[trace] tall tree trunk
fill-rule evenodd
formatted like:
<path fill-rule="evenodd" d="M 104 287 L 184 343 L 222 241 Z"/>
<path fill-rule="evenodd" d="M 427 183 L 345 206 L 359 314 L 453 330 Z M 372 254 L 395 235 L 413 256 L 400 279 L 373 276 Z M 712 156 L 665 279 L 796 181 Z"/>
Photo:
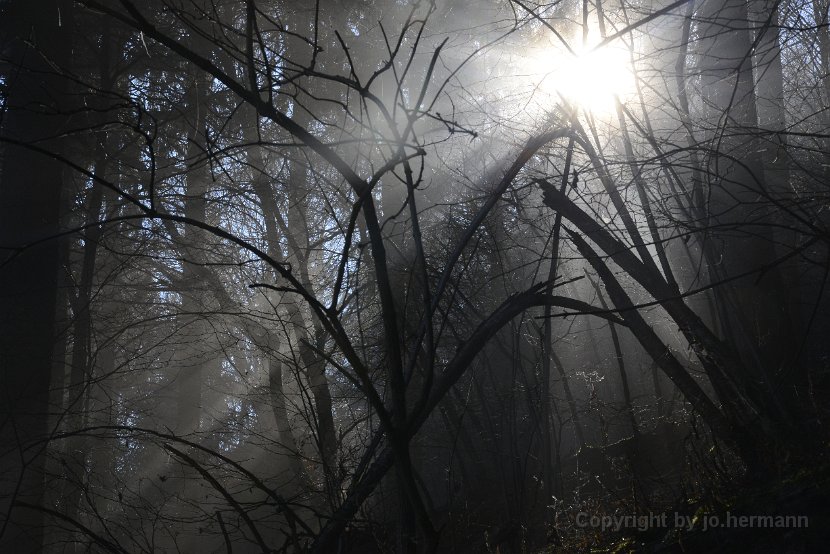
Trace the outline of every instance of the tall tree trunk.
<path fill-rule="evenodd" d="M 554 493 L 552 448 L 553 422 L 551 415 L 552 408 L 551 379 L 551 361 L 553 346 L 552 311 L 550 306 L 545 306 L 543 313 L 544 318 L 541 355 L 542 367 L 541 385 L 542 389 L 540 398 L 541 404 L 541 437 L 543 477 L 545 484 L 545 505 L 549 502 Z M 554 222 L 551 234 L 551 255 L 547 281 L 545 289 L 545 294 L 552 294 L 558 271 L 561 230 L 561 214 L 557 213 Z M 566 157 L 561 177 L 560 192 L 565 194 L 569 179 L 574 146 L 574 139 L 570 138 L 566 153 Z M 580 442 L 579 449 L 583 446 L 580 430 Z M 574 411 L 574 426 L 578 425 Z"/>
<path fill-rule="evenodd" d="M 308 481 L 299 459 L 299 447 L 291 427 L 284 389 L 284 366 L 280 359 L 279 343 L 271 330 L 262 329 L 256 337 L 267 362 L 268 394 L 271 409 L 274 416 L 280 441 L 288 453 L 289 465 L 294 474 L 293 478 L 299 483 Z M 280 234 L 278 230 L 278 220 L 281 216 L 277 211 L 276 198 L 268 178 L 265 159 L 261 147 L 256 144 L 260 139 L 256 113 L 250 113 L 250 120 L 242 124 L 246 142 L 250 144 L 247 151 L 247 160 L 252 172 L 252 186 L 262 208 L 265 230 L 266 253 L 274 260 L 283 261 L 283 256 L 280 245 Z M 275 311 L 278 306 L 272 306 Z"/>
<path fill-rule="evenodd" d="M 761 25 L 756 31 L 754 63 L 759 131 L 763 134 L 764 176 L 767 190 L 776 204 L 782 208 L 775 211 L 772 221 L 777 224 L 774 236 L 780 255 L 784 255 L 798 247 L 800 237 L 797 231 L 799 224 L 790 215 L 790 210 L 797 210 L 798 196 L 792 187 L 790 168 L 793 164 L 786 133 L 787 121 L 784 97 L 784 79 L 781 55 L 781 40 L 779 28 L 779 2 L 775 0 L 754 0 L 750 4 L 754 17 Z M 808 373 L 806 364 L 802 364 L 799 359 L 801 339 L 806 331 L 798 307 L 810 303 L 804 296 L 799 276 L 801 268 L 796 259 L 781 266 L 780 273 L 783 286 L 779 297 L 785 302 L 790 325 L 787 335 L 781 336 L 780 340 L 792 340 L 794 344 L 785 350 L 787 358 L 783 367 L 784 371 L 778 373 L 776 385 L 795 414 L 806 414 L 810 405 L 802 400 L 808 395 Z M 798 419 L 805 421 L 809 418 L 797 415 Z M 826 36 L 827 28 L 818 30 Z"/>
<path fill-rule="evenodd" d="M 74 315 L 74 337 L 71 358 L 68 403 L 66 408 L 68 416 L 67 431 L 72 432 L 82 427 L 86 422 L 93 363 L 93 342 L 94 336 L 92 306 L 98 250 L 103 227 L 97 223 L 101 218 L 105 195 L 103 187 L 94 184 L 90 192 L 86 208 L 87 228 L 83 235 L 84 246 L 77 292 L 72 302 Z M 67 450 L 65 458 L 64 503 L 65 514 L 72 520 L 77 520 L 82 491 L 87 479 L 86 471 L 89 448 L 88 438 L 82 434 L 70 438 L 67 442 Z M 98 71 L 101 90 L 112 90 L 112 79 L 110 63 L 111 35 L 104 26 Z M 96 175 L 106 178 L 108 164 L 107 135 L 106 130 L 95 133 L 94 162 L 93 170 Z M 81 545 L 75 545 L 76 552 Z"/>
<path fill-rule="evenodd" d="M 211 361 L 211 349 L 208 337 L 209 327 L 203 313 L 208 303 L 208 296 L 200 276 L 200 269 L 207 261 L 204 248 L 207 237 L 203 230 L 188 225 L 183 235 L 184 245 L 184 261 L 180 288 L 182 297 L 181 310 L 182 314 L 179 319 L 179 334 L 182 343 L 176 353 L 177 371 L 176 379 L 177 407 L 175 429 L 178 434 L 189 434 L 199 431 L 202 408 L 202 384 L 206 367 Z M 187 141 L 186 158 L 187 168 L 184 203 L 184 215 L 192 220 L 207 221 L 206 200 L 210 178 L 210 168 L 206 156 L 207 112 L 209 105 L 209 80 L 206 73 L 192 66 L 187 83 Z"/>
<path fill-rule="evenodd" d="M 629 420 L 635 443 L 640 434 L 633 403 L 628 374 L 625 365 L 625 361 L 622 350 L 622 347 L 616 325 L 612 322 L 608 322 L 609 330 L 611 336 L 618 368 L 623 395 L 625 410 Z M 610 309 L 605 299 L 599 284 L 586 274 L 587 278 L 597 294 L 598 299 L 603 309 Z"/>
<path fill-rule="evenodd" d="M 297 163 L 289 164 L 290 171 L 289 188 L 289 212 L 287 220 L 277 210 L 277 196 L 271 185 L 267 182 L 263 155 L 253 146 L 249 156 L 254 171 L 253 188 L 262 207 L 265 221 L 267 252 L 274 260 L 284 260 L 280 245 L 280 227 L 289 245 L 291 265 L 303 285 L 313 292 L 311 280 L 308 271 L 308 232 L 305 220 L 305 208 L 308 189 L 305 179 L 304 165 Z M 314 349 L 323 349 L 319 339 L 324 334 L 312 321 L 311 332 L 300 305 L 294 295 L 288 295 L 279 304 L 285 309 L 298 344 L 299 359 L 303 366 L 303 372 L 308 380 L 315 406 L 321 461 L 328 485 L 334 486 L 333 471 L 336 466 L 336 442 L 331 397 L 325 373 L 325 361 Z M 273 394 L 282 394 L 283 389 L 284 367 L 278 360 L 269 358 L 269 381 L 271 388 L 271 399 L 278 402 L 273 407 L 278 418 L 283 414 L 284 399 L 278 400 Z M 286 446 L 296 445 L 292 436 L 288 435 L 290 427 L 287 421 L 282 424 L 287 436 L 281 438 Z M 249 140 L 256 139 L 255 125 L 247 129 Z"/>
<path fill-rule="evenodd" d="M 741 358 L 752 373 L 741 377 L 750 395 L 780 428 L 779 433 L 796 425 L 783 403 L 774 376 L 791 370 L 797 345 L 786 295 L 780 293 L 785 285 L 780 266 L 766 267 L 776 258 L 775 247 L 776 232 L 770 222 L 775 220 L 775 208 L 770 196 L 775 194 L 766 181 L 764 160 L 760 156 L 763 145 L 758 135 L 759 113 L 751 60 L 753 42 L 745 22 L 749 21 L 745 0 L 709 1 L 700 7 L 699 45 L 701 84 L 709 110 L 706 118 L 711 146 L 709 158 L 710 221 L 726 230 L 713 230 L 711 234 L 719 246 L 718 256 L 725 276 L 733 276 L 752 268 L 766 268 L 753 282 L 739 281 L 728 289 L 735 305 L 733 326 L 740 326 L 749 343 L 732 347 L 742 350 Z M 761 89 L 764 94 L 779 95 L 765 78 Z M 764 120 L 770 117 L 768 106 L 762 101 Z"/>
<path fill-rule="evenodd" d="M 6 4 L 1 15 L 13 40 L 8 51 L 12 72 L 4 76 L 6 107 L 0 132 L 3 139 L 18 141 L 22 144 L 4 143 L 0 182 L 0 243 L 4 248 L 0 270 L 0 422 L 0 551 L 25 553 L 40 552 L 43 538 L 43 518 L 40 510 L 43 494 L 43 442 L 47 432 L 49 388 L 51 374 L 59 249 L 59 242 L 51 238 L 58 230 L 63 169 L 60 163 L 24 146 L 28 143 L 52 152 L 61 149 L 57 137 L 64 129 L 66 119 L 61 112 L 66 86 L 57 68 L 66 67 L 70 45 L 70 2 L 51 0 L 37 3 L 17 0 Z"/>
<path fill-rule="evenodd" d="M 820 75 L 819 80 L 824 92 L 821 105 L 826 106 L 830 101 L 830 30 L 828 27 L 828 21 L 830 21 L 830 1 L 826 0 L 812 0 L 814 22 L 816 27 L 819 49 L 819 68 Z M 830 117 L 824 114 L 825 122 L 830 125 Z"/>
<path fill-rule="evenodd" d="M 295 297 L 286 300 L 291 302 L 293 313 L 292 319 L 305 374 L 310 386 L 315 405 L 318 440 L 323 469 L 330 486 L 335 486 L 334 470 L 336 466 L 337 444 L 336 432 L 334 426 L 332 401 L 328 381 L 325 374 L 326 361 L 319 353 L 325 350 L 325 331 L 313 315 L 309 318 L 304 317 Z M 306 165 L 300 160 L 292 158 L 289 162 L 288 200 L 289 200 L 286 235 L 288 239 L 291 260 L 296 262 L 297 273 L 301 283 L 309 292 L 314 290 L 310 272 L 312 251 L 310 246 L 308 198 L 311 192 Z M 310 122 L 301 117 L 299 122 L 305 126 Z M 304 323 L 306 319 L 310 319 L 310 326 Z"/>

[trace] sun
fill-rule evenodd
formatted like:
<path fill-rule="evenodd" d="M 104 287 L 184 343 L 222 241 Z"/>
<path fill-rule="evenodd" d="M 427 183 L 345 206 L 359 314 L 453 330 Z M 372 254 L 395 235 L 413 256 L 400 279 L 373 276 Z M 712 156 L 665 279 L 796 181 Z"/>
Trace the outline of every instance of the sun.
<path fill-rule="evenodd" d="M 622 47 L 611 44 L 598 47 L 571 48 L 571 52 L 559 44 L 531 50 L 525 58 L 526 73 L 533 83 L 535 92 L 543 95 L 542 101 L 562 99 L 595 115 L 608 115 L 614 113 L 617 98 L 623 103 L 636 92 L 629 51 Z"/>

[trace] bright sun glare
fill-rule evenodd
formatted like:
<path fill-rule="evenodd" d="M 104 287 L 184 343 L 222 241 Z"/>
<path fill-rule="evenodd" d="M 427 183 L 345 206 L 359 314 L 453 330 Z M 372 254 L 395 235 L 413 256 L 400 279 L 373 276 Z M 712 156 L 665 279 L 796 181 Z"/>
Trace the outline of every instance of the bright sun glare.
<path fill-rule="evenodd" d="M 613 113 L 615 106 L 615 97 L 619 97 L 623 103 L 635 90 L 629 55 L 626 49 L 612 45 L 607 45 L 597 49 L 585 48 L 574 49 L 574 54 L 559 46 L 552 46 L 536 50 L 526 58 L 527 71 L 537 90 L 547 96 L 562 96 L 570 103 L 598 115 Z"/>

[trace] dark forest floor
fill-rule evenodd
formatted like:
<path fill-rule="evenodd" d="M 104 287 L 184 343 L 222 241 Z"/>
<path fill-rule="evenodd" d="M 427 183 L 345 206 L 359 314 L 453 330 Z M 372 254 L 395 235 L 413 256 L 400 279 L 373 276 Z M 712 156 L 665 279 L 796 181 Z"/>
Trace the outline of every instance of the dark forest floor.
<path fill-rule="evenodd" d="M 641 553 L 736 553 L 743 552 L 789 554 L 808 554 L 830 552 L 830 463 L 772 482 L 750 485 L 736 485 L 717 500 L 685 502 L 678 503 L 676 508 L 655 517 L 664 517 L 665 525 L 653 525 L 642 531 L 632 528 L 598 534 L 550 547 L 542 552 L 586 552 L 616 554 Z M 806 524 L 799 528 L 796 519 L 758 519 L 758 516 L 806 516 Z M 691 522 L 687 527 L 675 527 L 675 521 Z"/>

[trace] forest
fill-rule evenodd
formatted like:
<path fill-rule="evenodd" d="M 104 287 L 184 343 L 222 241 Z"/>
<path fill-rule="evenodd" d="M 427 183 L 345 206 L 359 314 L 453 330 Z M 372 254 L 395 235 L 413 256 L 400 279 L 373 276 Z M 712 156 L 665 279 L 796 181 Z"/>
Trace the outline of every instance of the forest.
<path fill-rule="evenodd" d="M 822 552 L 830 539 L 830 291 L 830 0 L 0 0 L 0 553 L 298 553 Z"/>

